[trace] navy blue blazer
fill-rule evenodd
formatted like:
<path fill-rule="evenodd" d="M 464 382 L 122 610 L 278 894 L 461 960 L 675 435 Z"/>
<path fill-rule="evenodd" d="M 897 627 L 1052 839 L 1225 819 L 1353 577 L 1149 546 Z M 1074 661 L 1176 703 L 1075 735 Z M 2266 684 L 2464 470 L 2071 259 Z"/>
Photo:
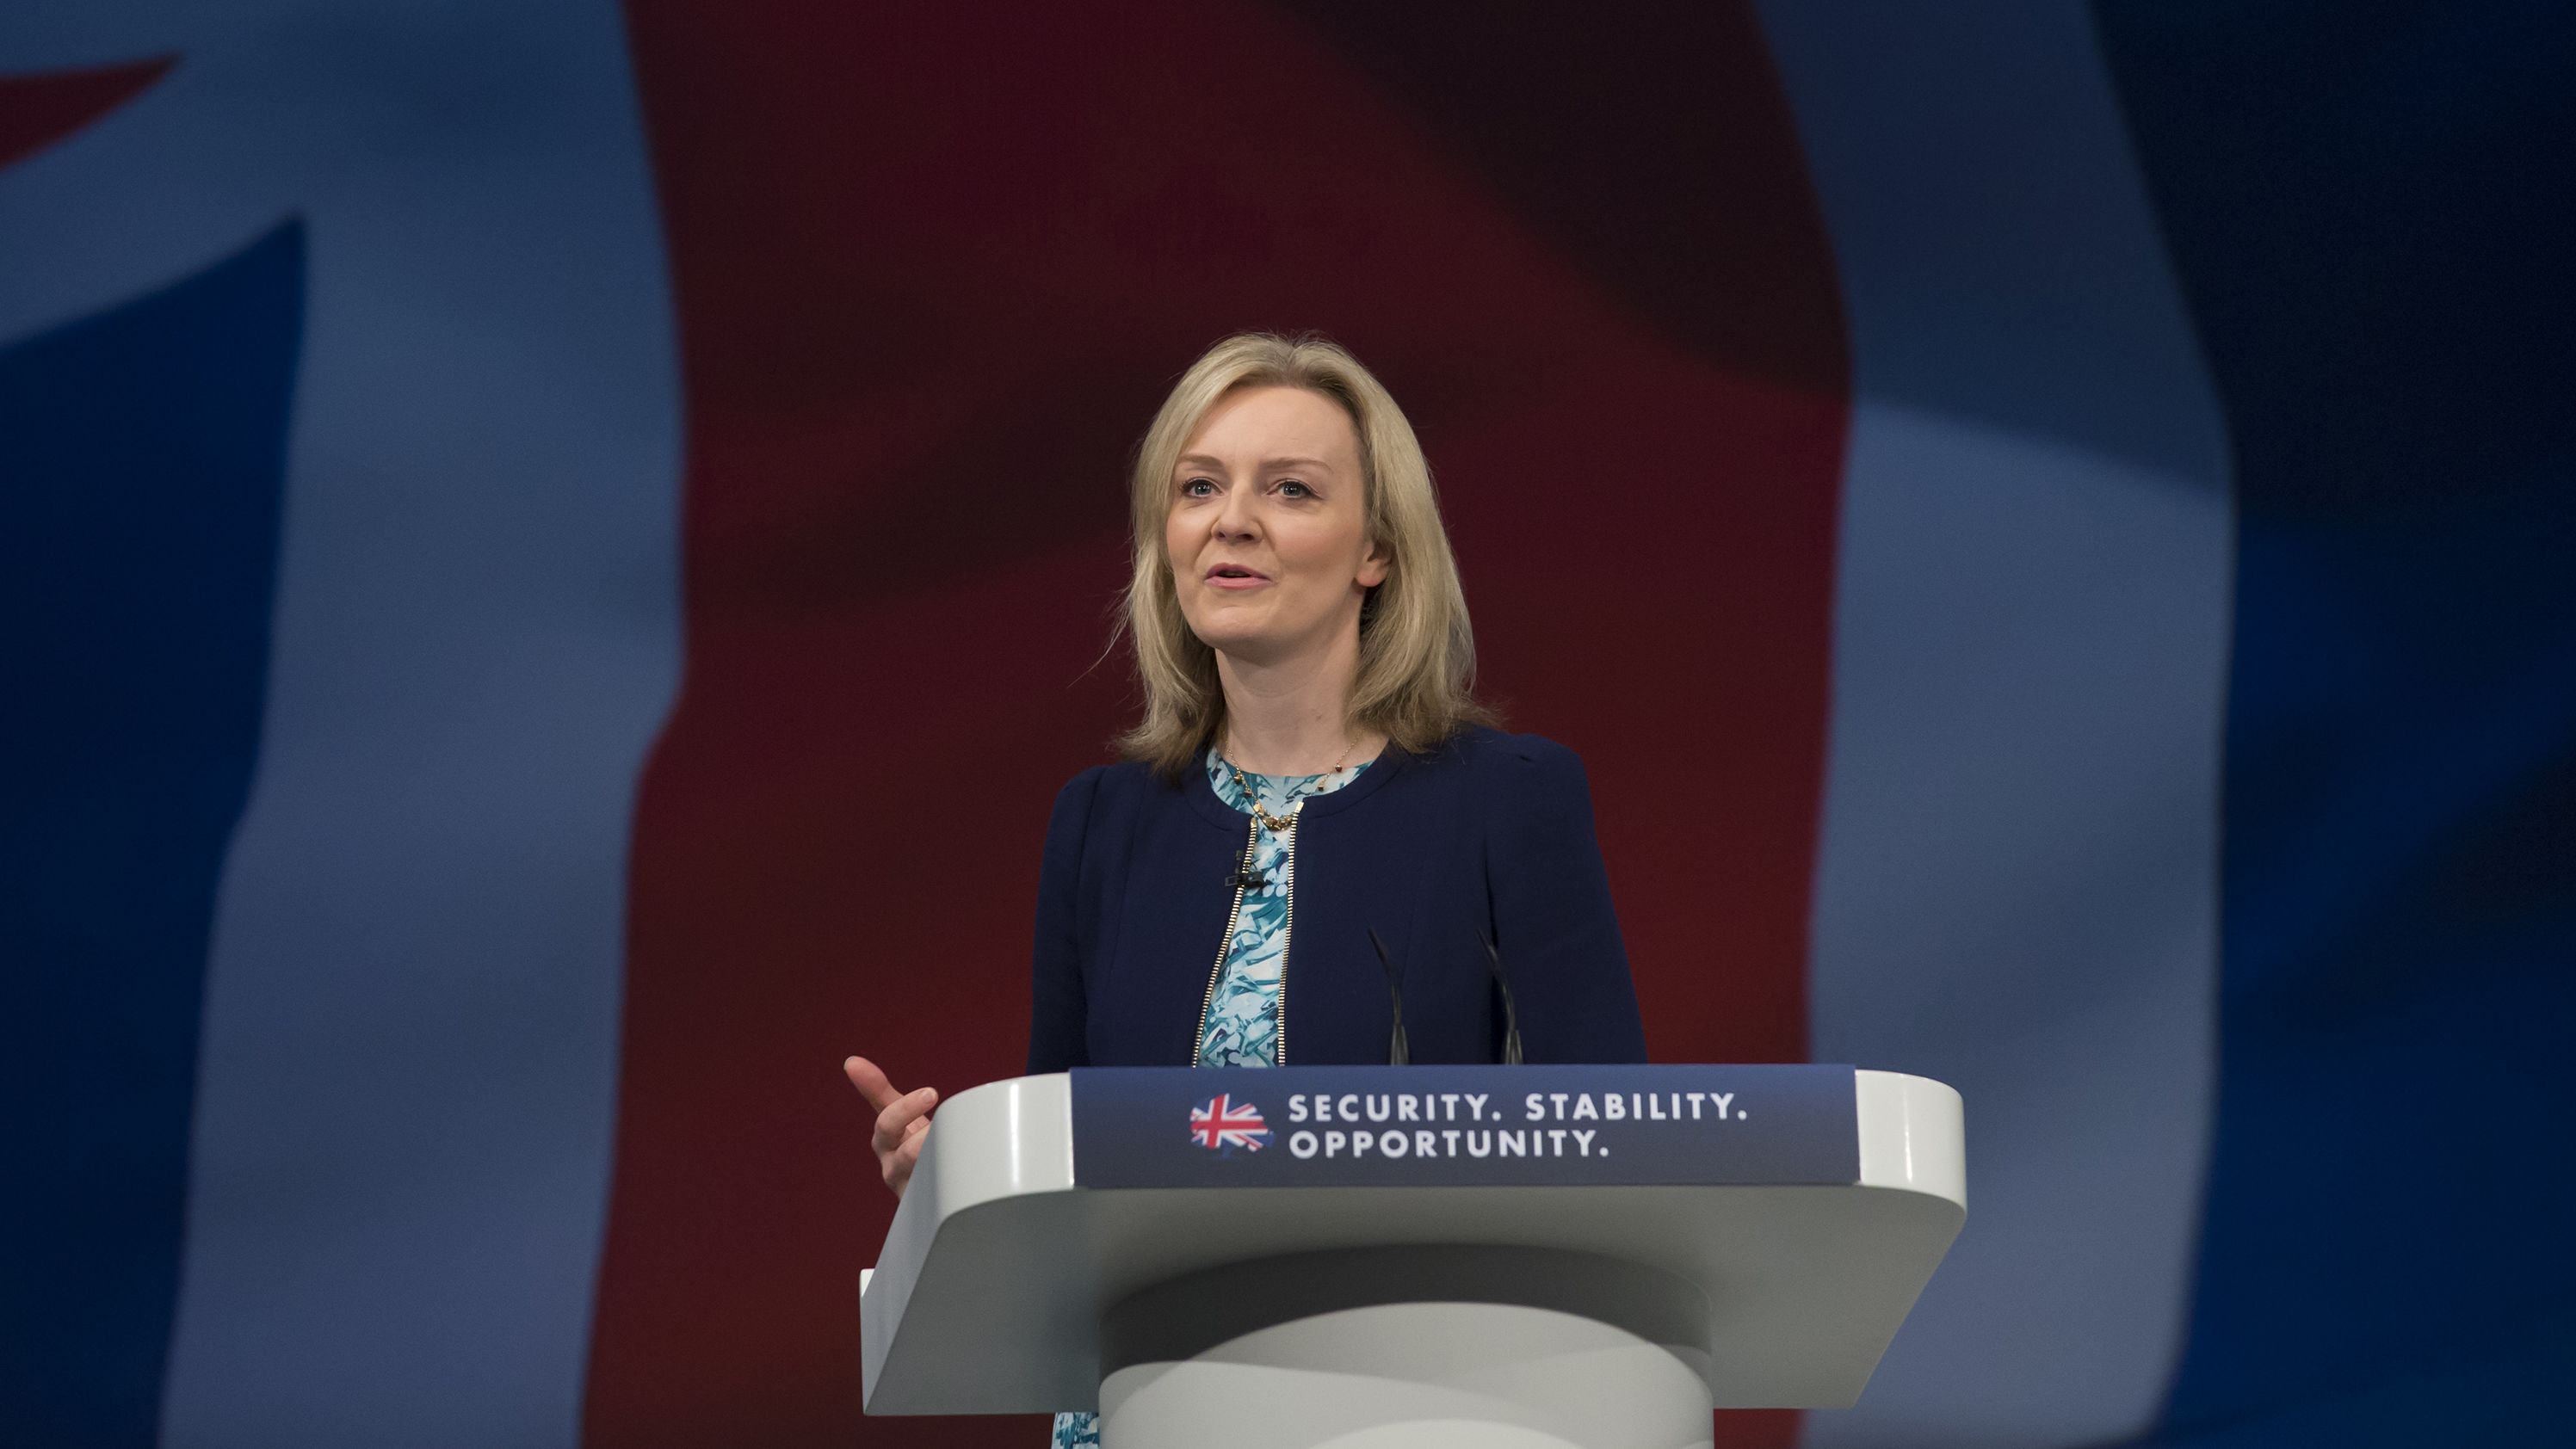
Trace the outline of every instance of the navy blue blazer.
<path fill-rule="evenodd" d="M 1584 769 L 1573 751 L 1541 738 L 1475 728 L 1424 755 L 1389 747 L 1355 782 L 1306 802 L 1296 830 L 1294 896 L 1280 1035 L 1283 1065 L 1385 1063 L 1392 1015 L 1385 974 L 1367 933 L 1374 927 L 1400 969 L 1410 1056 L 1415 1063 L 1498 1062 L 1503 1021 L 1482 938 L 1493 936 L 1514 996 L 1526 1061 L 1644 1062 L 1641 1019 L 1598 845 Z M 1057 797 L 1043 855 L 1035 937 L 1030 1073 L 1088 1066 L 1189 1064 L 1251 820 L 1223 803 L 1198 768 L 1175 786 L 1133 762 L 1083 771 Z"/>

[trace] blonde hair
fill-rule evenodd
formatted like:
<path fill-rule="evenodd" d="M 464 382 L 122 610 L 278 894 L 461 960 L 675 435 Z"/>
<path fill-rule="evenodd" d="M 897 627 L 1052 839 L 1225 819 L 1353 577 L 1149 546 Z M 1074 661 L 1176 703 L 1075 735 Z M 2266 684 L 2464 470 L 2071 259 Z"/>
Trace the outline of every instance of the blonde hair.
<path fill-rule="evenodd" d="M 1351 416 L 1359 442 L 1366 538 L 1386 552 L 1389 572 L 1362 605 L 1357 673 L 1345 715 L 1348 727 L 1381 732 L 1401 748 L 1420 753 L 1492 715 L 1473 698 L 1474 646 L 1463 589 L 1439 512 L 1427 460 L 1407 419 L 1383 385 L 1345 349 L 1320 337 L 1246 333 L 1220 340 L 1179 378 L 1140 443 L 1131 482 L 1133 572 L 1126 595 L 1124 622 L 1145 696 L 1145 716 L 1118 740 L 1123 752 L 1178 780 L 1224 724 L 1224 702 L 1214 652 L 1191 631 L 1178 605 L 1164 537 L 1178 455 L 1209 410 L 1238 388 L 1299 387 L 1334 400 Z"/>

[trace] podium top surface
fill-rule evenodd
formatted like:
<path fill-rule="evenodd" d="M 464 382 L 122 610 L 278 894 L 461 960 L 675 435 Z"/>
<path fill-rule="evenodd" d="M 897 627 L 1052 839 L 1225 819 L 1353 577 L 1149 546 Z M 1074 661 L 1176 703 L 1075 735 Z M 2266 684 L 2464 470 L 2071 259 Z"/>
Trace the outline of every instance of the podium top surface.
<path fill-rule="evenodd" d="M 1851 1404 L 1965 1218 L 1963 1111 L 1956 1091 L 1922 1077 L 1845 1068 L 1718 1067 L 1296 1068 L 1218 1073 L 1176 1068 L 1024 1077 L 973 1088 L 941 1107 L 875 1267 L 861 1278 L 866 1410 L 873 1414 L 1040 1412 L 1093 1407 L 1100 1373 L 1099 1322 L 1112 1305 L 1156 1284 L 1231 1263 L 1342 1249 L 1493 1247 L 1592 1255 L 1684 1278 L 1707 1296 L 1707 1336 L 1692 1348 L 1719 1407 L 1842 1407 Z M 1255 1109 L 1213 1098 L 1181 1117 L 1137 1104 L 1195 1097 L 1220 1084 Z M 1398 1127 L 1396 1109 L 1437 1113 L 1445 1094 L 1447 1119 Z M 1507 1131 L 1536 1156 L 1508 1161 L 1500 1151 Z M 1460 1091 L 1482 1110 L 1462 1133 Z M 1590 1081 L 1600 1091 L 1519 1091 Z M 1076 1173 L 1078 1096 L 1085 1158 Z"/>

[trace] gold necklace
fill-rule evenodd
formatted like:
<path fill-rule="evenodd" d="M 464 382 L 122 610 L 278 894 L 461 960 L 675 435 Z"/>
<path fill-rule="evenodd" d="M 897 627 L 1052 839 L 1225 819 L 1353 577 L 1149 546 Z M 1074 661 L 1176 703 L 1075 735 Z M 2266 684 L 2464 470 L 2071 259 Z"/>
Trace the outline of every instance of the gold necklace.
<path fill-rule="evenodd" d="M 1284 816 L 1273 816 L 1262 807 L 1259 796 L 1248 783 L 1243 771 L 1229 759 L 1226 764 L 1251 811 L 1262 826 L 1274 834 L 1283 835 L 1292 830 L 1296 823 L 1305 797 L 1301 796 L 1290 803 L 1289 812 Z M 1330 768 L 1315 779 L 1331 775 L 1342 768 L 1355 744 L 1347 741 L 1345 749 Z"/>

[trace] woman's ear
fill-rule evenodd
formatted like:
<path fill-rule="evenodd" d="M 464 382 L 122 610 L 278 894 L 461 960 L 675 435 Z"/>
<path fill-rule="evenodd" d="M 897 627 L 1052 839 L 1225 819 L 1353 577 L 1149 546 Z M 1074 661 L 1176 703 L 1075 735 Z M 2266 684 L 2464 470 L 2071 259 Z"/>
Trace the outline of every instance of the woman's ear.
<path fill-rule="evenodd" d="M 1389 551 L 1383 543 L 1372 541 L 1364 554 L 1354 580 L 1362 589 L 1373 589 L 1384 583 L 1391 570 L 1392 561 Z"/>

